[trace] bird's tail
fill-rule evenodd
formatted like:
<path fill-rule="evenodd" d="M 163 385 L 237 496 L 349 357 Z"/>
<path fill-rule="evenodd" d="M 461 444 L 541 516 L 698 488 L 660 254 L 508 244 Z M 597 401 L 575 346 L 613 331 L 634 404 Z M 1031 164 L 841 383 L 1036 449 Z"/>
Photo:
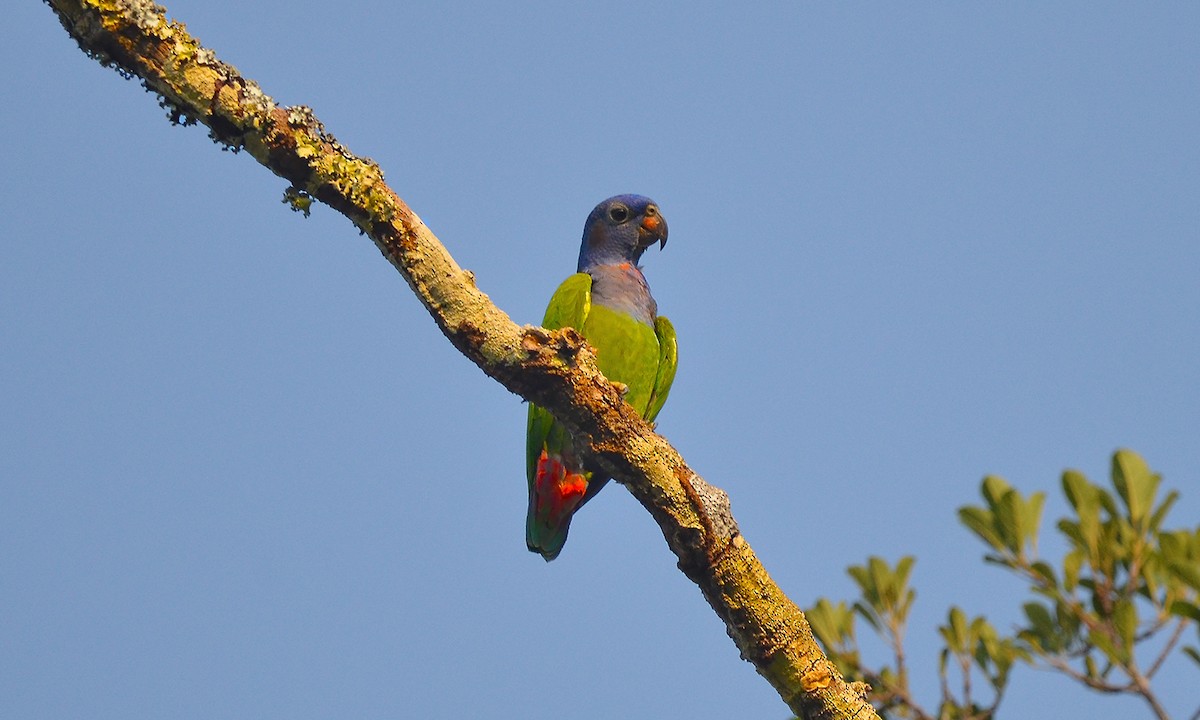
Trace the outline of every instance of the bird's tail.
<path fill-rule="evenodd" d="M 560 456 L 548 454 L 544 449 L 537 461 L 535 481 L 531 484 L 527 520 L 527 546 L 531 551 L 540 553 L 547 562 L 557 557 L 566 541 L 571 518 L 584 499 L 591 474 L 569 466 Z"/>

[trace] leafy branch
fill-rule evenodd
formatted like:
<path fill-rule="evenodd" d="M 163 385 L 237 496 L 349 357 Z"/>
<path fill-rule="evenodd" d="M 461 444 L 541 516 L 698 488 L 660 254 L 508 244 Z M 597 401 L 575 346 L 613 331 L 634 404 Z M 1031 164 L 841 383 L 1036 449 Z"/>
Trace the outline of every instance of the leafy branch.
<path fill-rule="evenodd" d="M 878 557 L 848 570 L 860 590 L 860 599 L 850 606 L 821 599 L 808 612 L 814 630 L 845 677 L 869 681 L 873 687 L 871 698 L 882 715 L 923 720 L 982 720 L 993 717 L 1003 697 L 1015 662 L 1054 671 L 1099 692 L 1139 696 L 1161 720 L 1169 717 L 1153 687 L 1153 679 L 1184 638 L 1188 628 L 1200 628 L 1200 528 L 1164 530 L 1165 518 L 1179 496 L 1175 490 L 1158 499 L 1161 478 L 1133 451 L 1119 449 L 1112 458 L 1111 483 L 1116 496 L 1073 469 L 1063 473 L 1061 486 L 1073 513 L 1055 524 L 1069 546 L 1058 567 L 1038 557 L 1037 542 L 1045 494 L 1037 491 L 1026 497 L 998 477 L 988 476 L 981 484 L 982 505 L 959 508 L 959 521 L 990 548 L 983 560 L 1007 569 L 1025 581 L 1034 597 L 1021 606 L 1027 623 L 1010 636 L 1002 635 L 983 617 L 970 618 L 955 606 L 938 630 L 944 643 L 938 665 L 942 696 L 937 715 L 929 713 L 912 698 L 903 648 L 906 623 L 915 592 L 907 587 L 914 558 L 903 557 L 894 568 Z M 855 639 L 855 618 L 862 618 L 892 649 L 892 665 L 868 666 L 862 659 Z M 988 701 L 981 702 L 971 680 L 973 672 L 982 675 L 989 687 Z M 1200 665 L 1200 649 L 1183 645 L 1181 653 Z M 949 667 L 955 666 L 961 682 L 952 690 Z"/>
<path fill-rule="evenodd" d="M 1015 573 L 1029 584 L 1030 591 L 1041 599 L 1022 604 L 1027 623 L 1016 636 L 1029 653 L 1033 665 L 1055 670 L 1093 689 L 1108 693 L 1132 694 L 1143 698 L 1157 718 L 1169 718 L 1150 682 L 1177 645 L 1187 624 L 1200 620 L 1196 597 L 1200 587 L 1200 530 L 1163 530 L 1163 522 L 1179 495 L 1174 489 L 1157 501 L 1161 477 L 1151 471 L 1139 454 L 1119 449 L 1112 458 L 1111 482 L 1118 498 L 1074 469 L 1063 472 L 1061 486 L 1075 516 L 1058 520 L 1056 527 L 1068 542 L 1068 550 L 1058 570 L 1036 556 L 1036 518 L 1042 499 L 1037 492 L 1027 500 L 997 477 L 986 478 L 983 491 L 986 507 L 962 507 L 959 519 L 995 552 L 984 558 Z M 1147 664 L 1139 661 L 1139 649 L 1148 647 L 1170 625 L 1175 625 Z M 1193 647 L 1184 652 L 1199 662 Z"/>

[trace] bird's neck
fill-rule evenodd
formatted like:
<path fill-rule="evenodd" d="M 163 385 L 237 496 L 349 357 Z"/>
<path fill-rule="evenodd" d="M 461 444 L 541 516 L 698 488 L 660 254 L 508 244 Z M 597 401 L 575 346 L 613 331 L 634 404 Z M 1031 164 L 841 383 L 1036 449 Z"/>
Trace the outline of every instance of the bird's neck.
<path fill-rule="evenodd" d="M 592 303 L 625 313 L 646 324 L 653 325 L 656 317 L 657 308 L 646 280 L 640 269 L 632 261 L 613 264 L 598 264 L 582 269 L 592 277 Z"/>

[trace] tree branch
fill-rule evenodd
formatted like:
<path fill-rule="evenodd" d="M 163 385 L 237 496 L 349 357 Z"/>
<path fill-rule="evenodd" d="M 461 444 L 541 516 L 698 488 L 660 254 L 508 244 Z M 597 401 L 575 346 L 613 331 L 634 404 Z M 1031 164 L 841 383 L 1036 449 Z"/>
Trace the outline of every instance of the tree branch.
<path fill-rule="evenodd" d="M 1160 654 L 1155 660 L 1145 674 L 1148 680 L 1154 676 L 1163 664 L 1180 639 L 1188 624 L 1185 618 L 1180 618 L 1177 625 L 1162 650 Z"/>
<path fill-rule="evenodd" d="M 795 713 L 804 718 L 878 718 L 860 685 L 846 684 L 820 650 L 800 609 L 772 581 L 737 528 L 725 493 L 697 476 L 678 453 L 629 407 L 598 370 L 593 353 L 574 329 L 550 332 L 538 327 L 518 326 L 475 286 L 472 273 L 462 270 L 421 220 L 385 183 L 379 167 L 342 147 L 305 106 L 280 107 L 256 85 L 189 35 L 183 25 L 166 20 L 164 8 L 146 0 L 45 0 L 87 54 L 127 76 L 136 76 L 164 101 L 175 121 L 204 123 L 214 140 L 247 153 L 291 185 L 292 198 L 311 196 L 347 217 L 369 236 L 404 278 L 449 340 L 470 360 L 512 392 L 550 409 L 587 448 L 604 470 L 626 486 L 659 525 L 683 572 L 694 581 L 725 624 L 743 658 L 753 663 Z"/>

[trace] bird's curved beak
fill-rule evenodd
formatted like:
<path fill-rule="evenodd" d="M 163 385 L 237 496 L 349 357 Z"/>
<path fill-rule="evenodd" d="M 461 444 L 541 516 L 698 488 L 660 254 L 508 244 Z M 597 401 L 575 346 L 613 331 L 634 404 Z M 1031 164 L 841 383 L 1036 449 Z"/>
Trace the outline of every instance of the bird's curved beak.
<path fill-rule="evenodd" d="M 648 247 L 657 241 L 660 245 L 660 250 L 665 247 L 668 235 L 668 228 L 665 220 L 660 214 L 656 213 L 652 215 L 646 215 L 642 220 L 639 226 L 639 242 L 642 247 Z"/>

